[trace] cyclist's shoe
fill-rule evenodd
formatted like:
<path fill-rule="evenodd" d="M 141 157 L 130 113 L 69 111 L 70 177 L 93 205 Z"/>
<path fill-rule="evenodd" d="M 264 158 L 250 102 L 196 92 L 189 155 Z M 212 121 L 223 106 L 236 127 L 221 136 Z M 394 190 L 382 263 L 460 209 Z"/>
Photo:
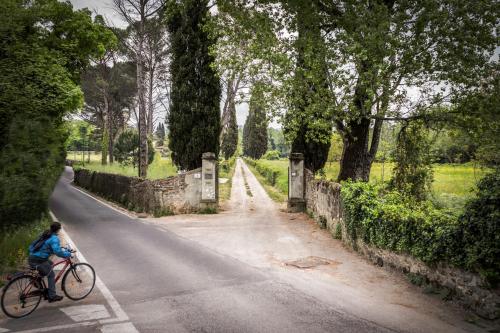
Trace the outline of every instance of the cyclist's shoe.
<path fill-rule="evenodd" d="M 48 299 L 49 304 L 50 303 L 60 301 L 63 299 L 63 296 L 56 295 Z"/>

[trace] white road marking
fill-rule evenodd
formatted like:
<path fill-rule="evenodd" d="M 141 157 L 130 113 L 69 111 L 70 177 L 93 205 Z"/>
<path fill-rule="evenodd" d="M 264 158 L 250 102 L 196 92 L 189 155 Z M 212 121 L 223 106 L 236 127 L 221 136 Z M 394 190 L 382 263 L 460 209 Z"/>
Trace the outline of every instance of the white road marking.
<path fill-rule="evenodd" d="M 109 290 L 105 285 L 96 273 L 96 285 L 114 312 L 117 318 L 108 319 L 104 319 L 98 320 L 101 324 L 120 321 L 128 321 L 129 319 L 128 315 L 125 313 L 119 304 Z M 77 250 L 76 245 L 65 231 L 62 228 L 61 231 L 70 246 L 77 251 L 76 255 L 80 262 L 87 262 L 87 261 L 81 252 Z M 54 221 L 58 221 L 57 217 L 53 213 L 52 211 L 48 211 Z"/>
<path fill-rule="evenodd" d="M 102 281 L 96 273 L 96 285 L 99 289 L 108 303 L 115 313 L 117 318 L 115 320 L 123 321 L 127 321 L 129 319 L 128 317 L 114 297 L 109 290 Z M 61 230 L 62 234 L 66 239 L 68 243 L 73 249 L 77 250 L 76 256 L 77 256 L 80 262 L 88 262 L 80 251 L 78 251 L 76 246 L 72 240 L 66 232 L 62 228 Z M 57 221 L 57 219 L 51 211 L 49 213 L 54 220 Z M 104 321 L 108 321 L 112 319 L 110 319 Z"/>
<path fill-rule="evenodd" d="M 18 331 L 15 333 L 39 333 L 52 331 L 57 330 L 65 330 L 72 329 L 80 327 L 92 326 L 97 324 L 97 322 L 83 322 L 79 323 L 72 324 L 53 326 L 49 327 L 32 329 L 30 330 Z"/>
<path fill-rule="evenodd" d="M 137 217 L 130 215 L 114 207 L 106 202 L 95 197 L 81 190 L 75 186 L 72 186 L 72 188 L 87 196 L 104 205 L 121 214 L 128 217 L 133 219 Z"/>
<path fill-rule="evenodd" d="M 87 305 L 82 305 L 72 306 L 59 309 L 72 319 L 72 320 L 77 322 L 93 320 L 101 319 L 111 317 L 105 306 L 101 304 L 91 304 Z"/>
<path fill-rule="evenodd" d="M 8 329 L 0 328 L 0 333 L 5 333 L 10 331 Z"/>
<path fill-rule="evenodd" d="M 132 323 L 122 323 L 118 324 L 106 325 L 101 328 L 101 332 L 104 333 L 139 333 Z"/>

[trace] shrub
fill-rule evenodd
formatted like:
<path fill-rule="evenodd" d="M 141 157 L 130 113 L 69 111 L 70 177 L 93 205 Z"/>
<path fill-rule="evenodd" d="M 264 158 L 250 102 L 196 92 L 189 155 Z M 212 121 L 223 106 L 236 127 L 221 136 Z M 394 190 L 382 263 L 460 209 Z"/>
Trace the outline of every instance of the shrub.
<path fill-rule="evenodd" d="M 236 158 L 237 157 L 233 156 L 231 158 L 223 160 L 219 163 L 219 167 L 221 172 L 221 176 L 228 175 L 234 166 L 236 162 Z"/>
<path fill-rule="evenodd" d="M 463 255 L 455 259 L 458 262 L 463 262 L 464 267 L 469 270 L 475 270 L 479 272 L 489 280 L 493 285 L 497 285 L 500 281 L 500 169 L 496 169 L 494 172 L 484 177 L 478 184 L 478 193 L 476 198 L 470 200 L 466 205 L 464 213 L 459 217 L 459 230 L 458 235 L 454 236 L 461 240 L 460 247 L 454 249 L 458 253 Z"/>
<path fill-rule="evenodd" d="M 113 154 L 117 161 L 121 164 L 126 166 L 132 164 L 133 168 L 138 165 L 139 153 L 139 136 L 137 130 L 128 129 L 121 133 L 117 140 L 115 145 Z M 153 145 L 152 140 L 148 138 L 148 164 L 152 163 L 154 159 L 155 151 Z"/>
<path fill-rule="evenodd" d="M 279 160 L 280 158 L 280 152 L 276 150 L 270 150 L 272 151 L 267 151 L 262 158 L 268 160 Z"/>
<path fill-rule="evenodd" d="M 430 201 L 417 202 L 396 192 L 382 192 L 380 186 L 361 182 L 349 182 L 343 183 L 341 194 L 344 211 L 344 218 L 348 239 L 355 248 L 358 238 L 367 244 L 399 253 L 408 254 L 429 264 L 435 263 L 440 261 L 481 274 L 493 285 L 499 282 L 500 262 L 500 177 L 498 173 L 487 177 L 479 184 L 480 193 L 477 198 L 469 202 L 464 213 L 458 220 L 452 213 L 435 208 Z"/>

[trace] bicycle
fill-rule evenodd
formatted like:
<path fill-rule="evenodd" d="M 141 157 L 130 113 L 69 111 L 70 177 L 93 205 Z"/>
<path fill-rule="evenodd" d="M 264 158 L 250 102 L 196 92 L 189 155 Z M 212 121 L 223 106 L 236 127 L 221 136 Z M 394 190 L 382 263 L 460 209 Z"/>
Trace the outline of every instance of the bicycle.
<path fill-rule="evenodd" d="M 41 301 L 42 297 L 46 300 L 48 299 L 47 287 L 43 277 L 39 273 L 36 268 L 30 267 L 29 271 L 21 272 L 8 278 L 9 281 L 3 289 L 1 300 L 1 307 L 3 311 L 8 317 L 15 318 L 19 318 L 24 317 L 30 314 L 37 308 Z M 75 301 L 83 299 L 91 293 L 95 285 L 96 277 L 93 267 L 87 263 L 76 263 L 72 261 L 73 256 L 61 259 L 52 264 L 52 269 L 64 263 L 64 266 L 56 276 L 55 279 L 56 284 L 62 276 L 61 286 L 64 293 L 68 298 Z M 69 248 L 67 248 L 71 253 L 77 252 Z M 80 294 L 77 290 L 81 290 Z"/>

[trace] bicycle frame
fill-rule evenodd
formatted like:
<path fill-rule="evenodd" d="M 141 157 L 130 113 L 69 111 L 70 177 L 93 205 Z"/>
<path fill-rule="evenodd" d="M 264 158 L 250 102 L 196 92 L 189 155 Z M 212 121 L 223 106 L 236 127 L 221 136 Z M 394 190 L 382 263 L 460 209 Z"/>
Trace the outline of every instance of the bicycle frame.
<path fill-rule="evenodd" d="M 64 266 L 56 276 L 55 279 L 56 284 L 59 280 L 61 278 L 68 268 L 69 265 L 69 268 L 72 264 L 71 258 L 63 258 L 59 260 L 52 264 L 52 269 L 56 268 L 55 267 L 60 265 L 64 263 Z"/>
<path fill-rule="evenodd" d="M 53 269 L 57 266 L 64 264 L 64 266 L 56 276 L 55 278 L 55 282 L 56 284 L 59 280 L 64 274 L 68 268 L 69 267 L 71 267 L 72 263 L 71 258 L 63 258 L 59 260 L 52 264 L 52 269 Z M 35 280 L 31 280 L 33 281 L 25 287 L 27 288 L 22 292 L 28 295 L 31 291 L 31 289 Z M 40 279 L 41 280 L 39 280 L 42 285 L 41 289 L 45 289 L 46 287 L 44 276 L 38 275 Z M 40 288 L 34 287 L 38 290 Z"/>

